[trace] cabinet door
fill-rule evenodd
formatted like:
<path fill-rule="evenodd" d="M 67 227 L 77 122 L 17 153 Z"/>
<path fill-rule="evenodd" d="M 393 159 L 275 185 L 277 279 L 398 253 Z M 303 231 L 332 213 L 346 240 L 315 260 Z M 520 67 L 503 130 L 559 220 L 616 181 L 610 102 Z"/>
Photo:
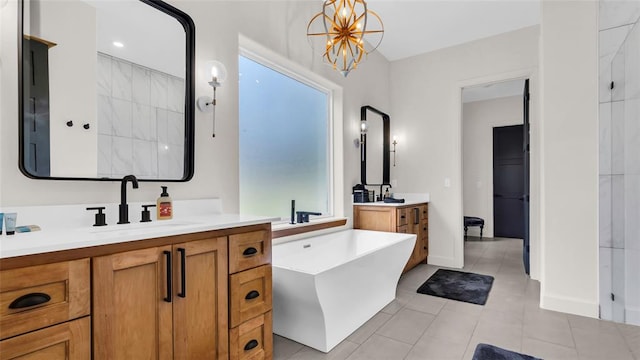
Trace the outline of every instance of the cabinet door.
<path fill-rule="evenodd" d="M 90 317 L 86 317 L 28 333 L 23 335 L 0 341 L 0 360 L 18 359 L 23 360 L 87 360 L 91 358 L 91 342 Z"/>
<path fill-rule="evenodd" d="M 173 246 L 175 277 L 173 318 L 175 347 L 175 359 L 226 359 L 228 355 L 227 274 L 227 237 L 194 241 Z"/>
<path fill-rule="evenodd" d="M 393 208 L 375 207 L 363 208 L 365 207 L 357 207 L 354 221 L 354 227 L 358 229 L 362 229 L 378 231 L 394 232 L 396 229 L 395 219 L 393 211 Z"/>
<path fill-rule="evenodd" d="M 168 261 L 171 256 L 171 246 L 158 247 L 93 258 L 93 331 L 94 359 L 173 359 L 172 321 L 172 302 L 174 298 L 169 290 L 171 265 Z"/>

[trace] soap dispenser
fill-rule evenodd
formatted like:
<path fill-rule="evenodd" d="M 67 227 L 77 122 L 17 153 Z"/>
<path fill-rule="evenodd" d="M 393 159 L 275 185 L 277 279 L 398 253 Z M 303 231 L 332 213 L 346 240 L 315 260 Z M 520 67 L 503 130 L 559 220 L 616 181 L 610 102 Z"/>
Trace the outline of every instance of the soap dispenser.
<path fill-rule="evenodd" d="M 161 186 L 162 192 L 160 196 L 157 200 L 157 220 L 165 220 L 172 219 L 173 212 L 172 209 L 172 200 L 169 195 L 167 191 L 167 186 Z"/>

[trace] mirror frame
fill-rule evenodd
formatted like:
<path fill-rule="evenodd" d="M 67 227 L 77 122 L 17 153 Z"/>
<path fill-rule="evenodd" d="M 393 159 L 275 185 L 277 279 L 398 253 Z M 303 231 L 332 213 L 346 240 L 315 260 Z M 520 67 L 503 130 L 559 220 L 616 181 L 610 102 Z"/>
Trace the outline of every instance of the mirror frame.
<path fill-rule="evenodd" d="M 366 149 L 367 145 L 367 133 L 361 134 L 361 184 L 366 185 L 372 185 L 379 186 L 390 185 L 390 116 L 371 106 L 367 105 L 361 107 L 361 121 L 367 121 L 367 110 L 381 116 L 383 123 L 383 159 L 382 180 L 382 184 L 370 184 L 366 182 L 366 163 L 367 153 Z"/>
<path fill-rule="evenodd" d="M 137 0 L 174 18 L 181 24 L 185 31 L 185 114 L 184 177 L 180 179 L 137 179 L 143 182 L 186 182 L 192 179 L 195 168 L 194 164 L 195 122 L 195 26 L 191 17 L 184 12 L 160 0 Z M 24 102 L 23 83 L 24 75 L 23 70 L 24 11 L 25 1 L 20 0 L 18 19 L 18 62 L 19 130 L 19 141 L 18 164 L 20 170 L 27 178 L 45 180 L 70 180 L 101 181 L 122 181 L 118 178 L 98 178 L 38 176 L 29 173 L 24 165 Z"/>

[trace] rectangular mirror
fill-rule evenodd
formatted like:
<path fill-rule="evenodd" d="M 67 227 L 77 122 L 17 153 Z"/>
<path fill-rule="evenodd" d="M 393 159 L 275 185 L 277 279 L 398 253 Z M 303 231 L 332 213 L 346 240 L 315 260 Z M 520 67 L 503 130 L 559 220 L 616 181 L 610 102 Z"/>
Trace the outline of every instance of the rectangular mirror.
<path fill-rule="evenodd" d="M 390 116 L 370 106 L 363 106 L 361 109 L 361 121 L 366 121 L 367 129 L 366 133 L 362 135 L 361 158 L 361 183 L 365 185 L 388 185 L 390 181 Z M 373 116 L 367 116 L 369 112 L 373 112 Z"/>
<path fill-rule="evenodd" d="M 133 174 L 140 180 L 155 181 L 187 181 L 193 176 L 195 27 L 190 17 L 176 8 L 157 0 L 59 0 L 24 0 L 21 5 L 22 34 L 19 42 L 20 66 L 20 169 L 27 177 L 45 179 L 120 180 L 124 175 Z"/>

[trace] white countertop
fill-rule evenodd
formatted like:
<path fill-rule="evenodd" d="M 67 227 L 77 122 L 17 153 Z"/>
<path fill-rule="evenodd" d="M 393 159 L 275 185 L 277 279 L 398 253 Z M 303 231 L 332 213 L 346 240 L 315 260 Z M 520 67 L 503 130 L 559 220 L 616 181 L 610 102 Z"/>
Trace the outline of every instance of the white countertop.
<path fill-rule="evenodd" d="M 91 226 L 92 222 L 83 222 L 81 226 L 76 226 L 58 223 L 55 227 L 49 222 L 39 223 L 28 223 L 20 222 L 21 213 L 33 221 L 33 215 L 28 208 L 16 208 L 18 212 L 18 225 L 39 224 L 43 230 L 39 231 L 9 235 L 4 234 L 0 236 L 0 258 L 5 258 L 104 245 L 168 236 L 268 223 L 279 219 L 266 217 L 208 212 L 204 214 L 193 215 L 187 213 L 186 208 L 203 208 L 201 199 L 194 202 L 185 201 L 180 204 L 183 215 L 170 220 L 155 220 L 149 223 L 140 223 L 136 213 L 133 217 L 130 207 L 130 224 L 117 225 L 113 218 L 107 220 L 108 224 L 116 224 L 99 227 Z M 60 207 L 48 207 L 48 212 L 56 210 L 60 213 Z M 67 211 L 77 206 L 63 206 Z M 88 205 L 79 205 L 84 215 L 84 209 Z M 216 206 L 207 206 L 211 209 L 220 208 Z M 174 211 L 178 210 L 174 200 Z M 43 213 L 41 206 L 37 212 Z M 47 215 L 53 216 L 53 212 Z"/>
<path fill-rule="evenodd" d="M 429 203 L 429 194 L 399 193 L 394 193 L 391 197 L 398 199 L 405 199 L 405 203 L 386 203 L 382 201 L 361 203 L 353 203 L 354 206 L 371 206 L 392 207 L 396 207 L 409 206 L 418 204 L 423 203 Z"/>

